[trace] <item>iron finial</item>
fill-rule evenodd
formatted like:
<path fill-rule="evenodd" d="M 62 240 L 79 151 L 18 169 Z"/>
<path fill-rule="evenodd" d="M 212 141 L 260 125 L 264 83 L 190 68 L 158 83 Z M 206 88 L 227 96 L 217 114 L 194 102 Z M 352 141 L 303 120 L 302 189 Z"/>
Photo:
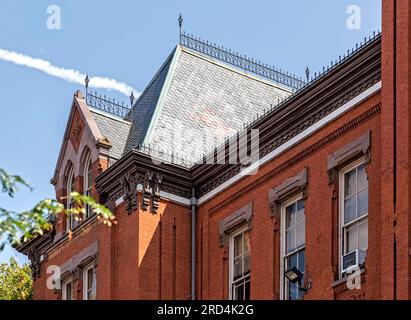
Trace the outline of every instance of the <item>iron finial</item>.
<path fill-rule="evenodd" d="M 86 95 L 88 90 L 89 78 L 87 73 L 85 78 L 84 82 L 85 80 L 86 93 Z"/>
<path fill-rule="evenodd" d="M 305 72 L 306 76 L 307 82 L 309 82 L 310 71 L 308 67 L 308 65 Z"/>
<path fill-rule="evenodd" d="M 134 97 L 133 90 L 130 95 L 130 97 L 131 107 L 133 105 Z"/>
<path fill-rule="evenodd" d="M 182 27 L 184 19 L 183 18 L 181 12 L 178 19 L 179 26 L 180 38 L 181 41 L 182 30 Z"/>

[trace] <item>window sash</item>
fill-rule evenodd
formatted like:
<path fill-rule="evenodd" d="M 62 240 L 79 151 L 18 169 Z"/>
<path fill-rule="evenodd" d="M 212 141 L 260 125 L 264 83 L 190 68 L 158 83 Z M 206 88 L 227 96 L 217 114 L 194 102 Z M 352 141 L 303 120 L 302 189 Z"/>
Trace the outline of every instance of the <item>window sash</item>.
<path fill-rule="evenodd" d="M 305 243 L 306 239 L 305 224 L 306 220 L 305 215 L 305 205 L 303 200 L 302 193 L 290 199 L 282 204 L 281 209 L 281 231 L 280 236 L 281 250 L 281 254 L 280 285 L 280 298 L 285 300 L 289 300 L 289 281 L 285 277 L 284 273 L 288 268 L 288 261 L 292 256 L 297 255 L 303 251 L 305 255 L 305 250 L 306 246 Z M 287 227 L 288 216 L 287 218 L 288 211 L 287 209 L 291 206 L 295 206 L 295 214 L 299 213 L 298 206 L 300 201 L 302 201 L 302 207 L 303 219 L 299 221 L 297 216 L 296 216 L 295 224 L 288 228 Z M 294 242 L 295 240 L 295 247 L 293 251 L 287 252 L 287 241 L 288 231 L 295 229 Z M 304 225 L 304 235 L 303 243 L 297 248 L 298 230 L 300 225 Z M 305 266 L 303 270 L 299 270 L 305 273 Z M 305 263 L 305 257 L 304 259 L 304 265 Z"/>
<path fill-rule="evenodd" d="M 83 300 L 95 300 L 96 298 L 96 270 L 94 264 L 91 264 L 83 269 Z M 90 277 L 91 274 L 91 279 Z"/>
<path fill-rule="evenodd" d="M 368 216 L 369 210 L 368 206 L 369 200 L 369 187 L 367 174 L 365 172 L 366 186 L 358 190 L 359 178 L 358 169 L 365 164 L 365 158 L 361 158 L 344 168 L 340 172 L 340 199 L 339 203 L 340 211 L 339 238 L 340 236 L 339 251 L 340 260 L 339 260 L 340 278 L 342 275 L 341 270 L 342 257 L 347 254 L 355 250 L 360 248 L 359 230 L 358 229 L 361 224 L 366 223 L 368 224 Z M 355 218 L 350 221 L 345 222 L 346 215 L 345 208 L 346 200 L 352 197 L 355 197 Z M 347 197 L 345 196 L 346 182 L 346 175 L 353 171 L 355 169 L 355 192 Z M 367 189 L 367 213 L 359 216 L 358 205 L 358 195 Z M 348 232 L 352 227 L 357 228 L 356 232 L 357 236 L 356 241 L 356 249 L 350 250 L 349 251 Z M 368 248 L 368 230 L 367 228 L 367 250 Z"/>
<path fill-rule="evenodd" d="M 362 217 L 353 222 L 346 226 L 344 226 L 342 231 L 343 235 L 343 255 L 347 254 L 353 251 L 358 249 L 361 250 L 367 250 L 368 248 L 368 242 L 366 248 L 360 248 L 360 238 L 359 229 L 363 224 L 367 224 L 367 229 L 368 227 L 368 216 L 364 217 Z M 348 232 L 353 229 L 354 227 L 356 230 L 356 249 L 351 250 L 347 250 L 349 249 Z M 368 230 L 367 232 L 367 243 L 368 241 Z"/>
<path fill-rule="evenodd" d="M 250 293 L 250 280 L 251 276 L 250 259 L 250 245 L 245 249 L 246 234 L 250 232 L 247 228 L 242 228 L 230 236 L 230 245 L 229 249 L 230 261 L 230 299 L 233 300 L 245 299 L 249 299 Z M 235 279 L 235 265 L 236 261 L 240 261 L 241 265 L 241 271 Z M 236 238 L 240 236 L 241 238 L 241 248 L 236 249 Z M 237 296 L 237 292 L 236 289 L 242 287 L 243 292 L 242 296 Z M 245 270 L 245 263 L 247 260 L 248 257 L 248 270 Z M 235 251 L 237 251 L 237 255 L 235 255 Z"/>
<path fill-rule="evenodd" d="M 289 281 L 288 279 L 284 279 L 284 289 L 283 287 L 284 295 L 284 299 L 287 300 L 298 300 L 302 295 L 302 293 L 298 291 L 298 284 L 294 284 Z M 305 263 L 305 245 L 304 247 L 294 252 L 294 253 L 284 257 L 283 259 L 284 271 L 290 268 L 289 261 L 292 256 L 296 256 L 297 263 L 296 263 L 298 267 L 300 265 L 299 256 L 300 253 L 304 253 L 304 265 Z M 292 287 L 296 288 L 297 292 L 297 299 L 291 299 L 290 296 L 290 288 Z M 304 281 L 305 269 L 305 265 L 302 271 L 300 267 L 299 269 L 302 273 L 303 275 L 302 284 Z"/>
<path fill-rule="evenodd" d="M 62 284 L 62 300 L 75 300 L 74 298 L 74 294 L 73 279 L 71 278 L 64 280 Z"/>
<path fill-rule="evenodd" d="M 249 300 L 250 298 L 250 273 L 247 274 L 247 275 L 236 281 L 232 283 L 231 287 L 232 293 L 232 300 Z M 237 291 L 235 290 L 239 288 L 243 289 L 242 290 L 242 296 L 237 296 Z"/>
<path fill-rule="evenodd" d="M 363 191 L 367 190 L 367 200 L 368 200 L 369 188 L 368 183 L 368 179 L 366 182 L 366 186 L 361 189 L 358 188 L 359 184 L 359 168 L 364 165 L 364 160 L 353 164 L 342 170 L 341 174 L 341 178 L 340 180 L 342 184 L 341 188 L 343 192 L 342 197 L 342 202 L 341 206 L 342 210 L 342 223 L 343 227 L 345 227 L 356 221 L 368 216 L 368 204 L 367 207 L 367 212 L 359 216 L 360 212 L 359 211 L 359 196 Z M 355 173 L 355 191 L 351 194 L 347 196 L 345 195 L 345 191 L 347 187 L 346 182 L 346 176 L 354 171 Z M 354 199 L 355 207 L 355 218 L 346 222 L 346 210 L 345 212 L 346 201 L 350 199 Z M 366 174 L 365 176 L 366 180 L 367 178 Z"/>
<path fill-rule="evenodd" d="M 90 152 L 87 156 L 85 163 L 86 164 L 84 170 L 84 195 L 87 196 L 91 196 L 92 184 L 92 168 L 91 157 Z M 92 211 L 90 206 L 86 204 L 84 218 L 88 218 L 92 215 Z"/>
<path fill-rule="evenodd" d="M 75 188 L 74 168 L 71 168 L 68 177 L 69 177 L 67 183 L 67 209 L 73 209 L 75 204 L 73 199 L 71 197 L 71 193 L 74 192 Z M 71 214 L 67 216 L 67 218 L 66 227 L 67 231 L 72 230 L 77 226 L 77 222 L 74 218 L 72 214 Z"/>

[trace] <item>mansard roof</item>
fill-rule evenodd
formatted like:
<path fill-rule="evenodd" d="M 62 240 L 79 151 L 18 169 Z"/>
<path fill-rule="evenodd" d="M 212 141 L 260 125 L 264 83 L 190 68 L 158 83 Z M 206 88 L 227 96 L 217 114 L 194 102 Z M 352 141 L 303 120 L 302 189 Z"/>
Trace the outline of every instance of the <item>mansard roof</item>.
<path fill-rule="evenodd" d="M 301 85 L 302 81 L 261 65 L 262 70 L 257 70 L 258 63 L 233 55 L 229 57 L 229 52 L 204 43 L 199 47 L 199 40 L 186 36 L 182 36 L 185 40 L 175 48 L 144 91 L 133 105 L 130 115 L 132 124 L 124 152 L 125 153 L 142 145 L 149 145 L 168 153 L 173 153 L 192 160 L 200 158 L 202 154 L 243 127 L 244 123 L 250 122 L 270 107 L 291 94 L 294 86 Z M 239 64 L 234 62 L 234 57 L 238 59 Z M 223 57 L 221 52 L 225 52 L 227 56 Z"/>
<path fill-rule="evenodd" d="M 143 144 L 148 130 L 160 98 L 161 93 L 164 88 L 165 83 L 176 49 L 174 49 L 142 93 L 135 102 L 132 108 L 129 116 L 132 122 L 132 126 L 127 139 L 125 149 L 125 153 L 138 146 Z"/>
<path fill-rule="evenodd" d="M 310 81 L 299 90 L 265 111 L 259 118 L 252 121 L 242 131 L 246 132 L 251 129 L 259 129 L 259 164 L 263 165 L 266 159 L 272 159 L 297 143 L 297 137 L 311 134 L 334 119 L 329 115 L 336 114 L 332 117 L 338 117 L 347 112 L 347 108 L 353 108 L 366 97 L 371 96 L 379 91 L 381 84 L 381 34 L 375 34 L 355 49 L 342 56 L 319 74 L 315 74 Z M 197 197 L 201 198 L 208 194 L 210 198 L 214 191 L 219 192 L 228 186 L 228 182 L 237 181 L 245 176 L 240 173 L 244 168 L 243 163 L 231 164 L 228 160 L 230 142 L 237 139 L 237 133 L 228 140 L 216 147 L 217 149 L 205 155 L 206 159 L 213 156 L 214 162 L 219 150 L 225 149 L 225 164 L 211 166 L 203 162 L 183 166 L 178 161 L 166 161 L 159 165 L 150 160 L 150 148 L 133 149 L 120 159 L 116 165 L 102 173 L 96 180 L 98 190 L 115 199 L 123 194 L 118 177 L 133 173 L 139 184 L 144 182 L 144 173 L 148 171 L 160 172 L 163 177 L 161 190 L 190 199 L 193 186 Z M 377 105 L 364 116 L 364 120 L 378 113 L 381 108 Z M 332 133 L 334 138 L 348 130 L 344 127 Z M 355 126 L 362 122 L 355 120 L 346 127 Z M 151 152 L 152 159 L 162 155 L 156 152 Z"/>

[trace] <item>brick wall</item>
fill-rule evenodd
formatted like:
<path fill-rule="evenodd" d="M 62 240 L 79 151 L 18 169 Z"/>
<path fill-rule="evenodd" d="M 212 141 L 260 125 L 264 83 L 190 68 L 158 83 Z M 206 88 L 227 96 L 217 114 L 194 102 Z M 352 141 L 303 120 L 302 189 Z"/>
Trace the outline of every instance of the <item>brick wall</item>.
<path fill-rule="evenodd" d="M 309 170 L 308 196 L 305 201 L 306 223 L 306 276 L 312 280 L 313 286 L 306 299 L 332 299 L 341 297 L 354 298 L 364 292 L 365 298 L 378 298 L 379 292 L 378 274 L 379 252 L 374 245 L 379 237 L 379 222 L 380 190 L 379 181 L 380 153 L 379 149 L 380 121 L 378 113 L 358 124 L 355 119 L 379 105 L 381 97 L 377 94 L 315 134 L 261 168 L 257 175 L 245 178 L 200 207 L 199 212 L 198 237 L 198 259 L 197 294 L 200 299 L 227 299 L 229 283 L 228 264 L 228 248 L 220 246 L 219 235 L 219 221 L 253 201 L 253 216 L 251 234 L 251 298 L 256 299 L 279 299 L 280 254 L 278 222 L 271 218 L 268 195 L 268 191 L 299 172 L 306 166 Z M 367 130 L 371 130 L 371 160 L 367 166 L 370 190 L 369 222 L 370 226 L 369 251 L 367 258 L 367 269 L 363 289 L 359 292 L 354 291 L 349 294 L 340 286 L 331 286 L 336 279 L 338 236 L 338 229 L 335 228 L 338 215 L 336 204 L 338 191 L 328 184 L 327 167 L 327 156 L 364 134 Z M 317 149 L 313 153 L 285 168 L 269 179 L 264 180 L 265 176 L 287 161 L 353 120 L 357 124 L 351 129 L 329 143 Z M 249 187 L 251 183 L 259 180 L 263 181 L 237 199 L 235 194 Z M 216 205 L 221 209 L 215 210 Z"/>
<path fill-rule="evenodd" d="M 383 199 L 381 209 L 382 226 L 381 235 L 381 286 L 382 298 L 389 299 L 408 299 L 410 295 L 410 257 L 409 252 L 410 244 L 410 217 L 409 213 L 410 203 L 410 126 L 410 34 L 411 23 L 410 8 L 411 2 L 402 0 L 383 0 L 383 31 L 382 54 L 382 86 L 381 139 L 381 198 Z M 397 248 L 394 254 L 394 244 Z"/>

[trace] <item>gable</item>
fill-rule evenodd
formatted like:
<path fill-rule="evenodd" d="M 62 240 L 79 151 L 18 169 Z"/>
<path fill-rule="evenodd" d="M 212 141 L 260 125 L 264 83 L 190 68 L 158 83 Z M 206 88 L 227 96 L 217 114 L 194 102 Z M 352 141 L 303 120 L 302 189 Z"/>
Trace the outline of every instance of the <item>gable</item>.
<path fill-rule="evenodd" d="M 105 141 L 97 126 L 85 101 L 83 94 L 78 90 L 74 95 L 73 100 L 62 143 L 53 177 L 50 182 L 55 185 L 57 189 L 60 189 L 64 180 L 64 174 L 66 166 L 69 162 L 73 164 L 76 176 L 80 174 L 80 165 L 83 153 L 83 152 L 87 147 L 91 152 L 91 158 L 94 163 L 99 157 L 100 149 L 95 145 L 100 141 Z M 108 148 L 110 147 L 107 143 L 104 147 Z"/>
<path fill-rule="evenodd" d="M 74 111 L 73 119 L 71 125 L 69 136 L 69 140 L 77 153 L 78 151 L 81 139 L 84 129 L 84 123 L 80 116 L 79 112 L 77 108 L 75 108 Z"/>

